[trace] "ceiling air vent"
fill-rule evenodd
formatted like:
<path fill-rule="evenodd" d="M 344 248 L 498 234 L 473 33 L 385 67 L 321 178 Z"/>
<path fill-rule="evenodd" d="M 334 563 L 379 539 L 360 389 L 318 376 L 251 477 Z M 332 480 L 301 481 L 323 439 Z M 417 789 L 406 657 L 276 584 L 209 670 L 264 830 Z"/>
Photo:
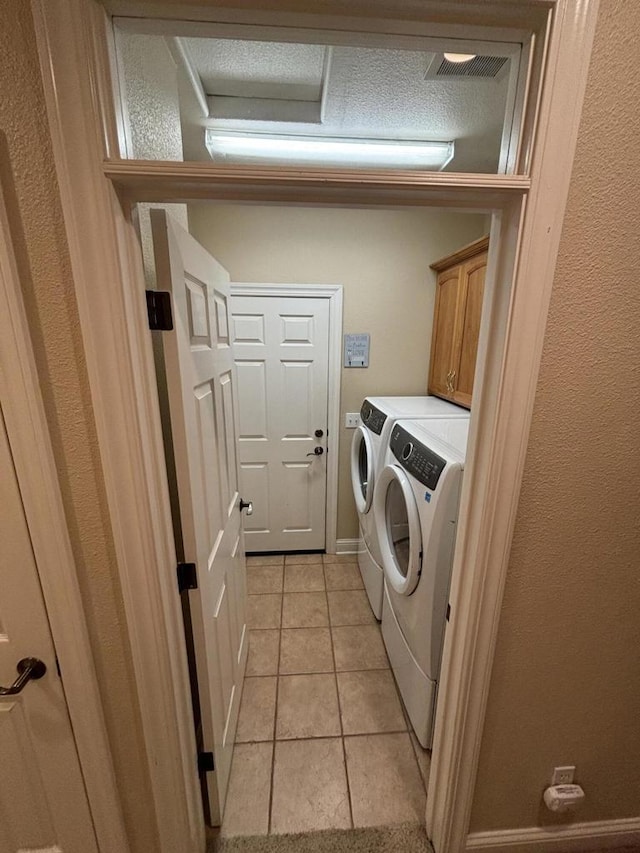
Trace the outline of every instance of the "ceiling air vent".
<path fill-rule="evenodd" d="M 442 54 L 436 54 L 430 62 L 425 75 L 425 80 L 448 79 L 495 79 L 508 61 L 508 57 L 492 56 L 475 56 L 472 60 L 462 63 L 449 62 Z"/>

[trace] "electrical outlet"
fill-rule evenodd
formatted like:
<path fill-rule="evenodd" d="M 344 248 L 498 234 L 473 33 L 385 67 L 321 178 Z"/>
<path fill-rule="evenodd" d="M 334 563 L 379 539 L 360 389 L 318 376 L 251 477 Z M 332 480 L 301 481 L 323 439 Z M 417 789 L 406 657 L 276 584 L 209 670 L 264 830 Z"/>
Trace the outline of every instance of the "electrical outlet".
<path fill-rule="evenodd" d="M 347 412 L 349 413 L 345 413 L 345 428 L 350 429 L 357 428 L 361 424 L 361 420 L 359 412 L 351 413 Z"/>
<path fill-rule="evenodd" d="M 573 783 L 576 766 L 560 766 L 554 768 L 551 784 L 556 785 L 570 784 Z"/>

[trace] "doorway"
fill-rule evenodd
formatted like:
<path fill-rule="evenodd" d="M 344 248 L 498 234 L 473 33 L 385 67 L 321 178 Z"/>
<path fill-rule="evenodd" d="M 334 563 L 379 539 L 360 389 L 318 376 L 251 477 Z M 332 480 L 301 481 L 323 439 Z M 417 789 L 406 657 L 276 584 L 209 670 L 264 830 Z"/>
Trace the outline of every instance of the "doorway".
<path fill-rule="evenodd" d="M 594 16 L 568 3 L 570 15 L 554 18 L 548 61 L 549 77 L 539 106 L 545 129 L 530 177 L 526 144 L 519 174 L 484 178 L 402 175 L 394 179 L 367 174 L 363 180 L 333 175 L 327 183 L 316 175 L 244 173 L 245 189 L 232 188 L 236 198 L 256 199 L 310 196 L 327 201 L 333 188 L 341 198 L 383 204 L 391 198 L 409 204 L 447 198 L 449 203 L 502 211 L 493 226 L 505 238 L 504 251 L 495 250 L 489 262 L 498 283 L 513 287 L 511 304 L 505 304 L 505 292 L 488 294 L 489 314 L 480 337 L 484 363 L 481 401 L 472 441 L 489 452 L 469 473 L 475 487 L 465 495 L 466 521 L 460 552 L 469 570 L 456 589 L 455 636 L 448 653 L 452 673 L 444 690 L 447 707 L 460 722 L 453 733 L 440 727 L 437 737 L 442 757 L 434 762 L 444 786 L 437 789 L 429 807 L 431 830 L 445 849 L 458 849 L 465 836 L 483 714 L 485 692 L 495 640 L 495 618 L 510 536 L 509 518 L 517 494 L 541 339 L 588 58 L 582 25 L 590 43 Z M 143 325 L 143 305 L 130 298 L 129 284 L 138 277 L 127 228 L 111 189 L 116 185 L 127 200 L 182 200 L 187 194 L 231 196 L 220 170 L 197 170 L 187 164 L 123 164 L 114 159 L 106 163 L 94 130 L 101 122 L 87 92 L 84 115 L 74 99 L 56 99 L 55 92 L 72 92 L 82 78 L 60 39 L 62 23 L 77 34 L 70 10 L 58 5 L 40 15 L 51 41 L 44 48 L 48 105 L 61 124 L 53 129 L 56 158 L 64 165 L 65 216 L 72 224 L 72 256 L 78 271 L 78 299 L 85 312 L 84 325 L 92 345 L 87 352 L 93 375 L 105 379 L 101 396 L 95 398 L 111 506 L 118 505 L 119 516 L 137 497 L 144 533 L 137 524 L 134 538 L 122 528 L 121 571 L 128 620 L 145 636 L 171 620 L 172 560 L 158 524 L 157 495 L 165 493 L 158 476 L 157 412 L 150 407 L 147 392 L 148 354 L 142 352 L 138 342 Z M 141 663 L 138 675 L 145 739 L 150 749 L 167 740 L 176 757 L 183 711 L 153 686 L 160 683 L 153 665 L 158 663 L 168 684 L 170 671 L 180 672 L 180 661 L 172 657 L 165 662 L 139 642 L 134 647 L 135 661 L 150 661 L 147 677 Z M 154 789 L 167 809 L 161 816 L 169 834 L 178 810 L 162 792 L 162 779 L 174 777 L 160 768 L 154 775 Z M 96 222 L 78 217 L 89 185 L 96 192 Z M 104 80 L 98 79 L 100 103 L 108 118 L 111 95 Z M 135 408 L 126 424 L 108 417 L 115 401 L 128 413 Z M 78 137 L 92 142 L 74 146 L 73 127 L 87 131 Z M 87 52 L 89 66 L 93 61 L 88 44 L 78 37 L 79 52 Z M 145 552 L 147 559 L 130 559 L 125 541 L 133 546 L 131 553 Z M 140 381 L 144 393 L 134 400 L 129 390 Z M 144 458 L 147 463 L 146 477 L 132 461 Z M 137 415 L 141 418 L 140 433 L 127 427 Z M 164 719 L 169 723 L 154 741 L 152 734 Z M 108 286 L 129 275 L 124 290 Z M 85 287 L 84 281 L 95 284 L 94 272 L 106 287 Z M 523 202 L 530 188 L 534 190 L 524 216 Z M 117 271 L 113 258 L 120 257 L 123 270 Z M 139 444 L 148 433 L 153 437 L 149 445 Z M 473 670 L 468 664 L 469 648 L 473 648 Z M 538 101 L 533 97 L 531 113 L 538 113 Z M 107 382 L 111 374 L 120 377 L 117 384 Z M 55 91 L 48 74 L 54 74 L 58 85 Z M 521 249 L 520 261 L 515 269 L 516 252 Z M 160 586 L 155 598 L 146 594 Z M 121 231 L 117 241 L 113 221 Z M 110 439 L 117 432 L 119 445 Z"/>
<path fill-rule="evenodd" d="M 235 742 L 234 755 L 218 800 L 217 819 L 226 835 L 372 826 L 376 822 L 423 821 L 430 751 L 420 747 L 405 716 L 378 623 L 370 607 L 357 566 L 358 532 L 350 476 L 350 452 L 353 430 L 341 425 L 328 431 L 329 454 L 347 486 L 341 496 L 343 509 L 341 549 L 352 553 L 315 553 L 297 541 L 287 548 L 243 545 L 246 551 L 271 552 L 247 559 L 247 635 L 249 654 L 246 677 L 240 669 L 230 682 L 236 707 L 225 730 L 225 743 Z M 452 211 L 226 205 L 211 202 L 186 206 L 191 237 L 179 228 L 183 242 L 204 258 L 208 247 L 211 267 L 228 279 L 277 280 L 276 285 L 245 284 L 232 286 L 227 319 L 217 324 L 226 330 L 224 339 L 213 330 L 213 348 L 232 345 L 238 392 L 236 443 L 241 496 L 254 510 L 245 520 L 243 537 L 248 537 L 254 515 L 264 514 L 270 498 L 242 480 L 243 440 L 251 435 L 260 456 L 244 458 L 247 465 L 263 465 L 269 425 L 263 415 L 260 436 L 254 422 L 269 406 L 259 395 L 269 368 L 265 344 L 270 325 L 276 339 L 284 327 L 290 338 L 275 349 L 272 367 L 278 380 L 282 365 L 298 355 L 306 371 L 312 364 L 308 349 L 319 316 L 328 328 L 331 300 L 344 300 L 349 331 L 372 331 L 369 368 L 354 370 L 341 362 L 341 322 L 334 322 L 322 357 L 336 366 L 332 391 L 335 423 L 344 422 L 348 409 L 359 411 L 365 395 L 426 395 L 436 286 L 435 262 L 485 233 L 489 224 L 487 215 Z M 175 330 L 165 334 L 170 349 L 175 335 L 184 337 L 183 348 L 199 359 L 208 345 L 205 306 L 198 312 L 203 324 L 193 319 L 194 285 L 204 277 L 186 266 L 168 282 L 156 246 L 156 275 L 158 288 L 174 290 Z M 314 763 L 302 757 L 325 747 L 330 750 L 320 791 Z M 292 412 L 315 399 L 316 385 L 296 386 Z M 320 274 L 343 285 L 289 285 Z M 287 395 L 286 383 L 279 384 L 271 402 L 281 410 Z M 255 810 L 248 816 L 243 792 L 250 782 L 255 800 Z M 367 791 L 363 780 L 372 774 L 380 780 L 376 797 Z M 313 441 L 309 422 L 296 432 L 295 441 Z M 231 656 L 244 654 L 236 641 L 224 644 Z M 214 293 L 210 316 L 222 311 L 223 303 Z M 324 370 L 318 396 L 323 403 L 328 396 Z M 299 767 L 296 784 L 291 787 L 288 763 Z M 345 805 L 338 816 L 328 806 L 333 797 Z M 208 657 L 214 651 L 204 643 L 195 656 Z M 241 390 L 242 370 L 251 368 L 246 388 Z M 213 712 L 200 701 L 196 717 Z M 186 280 L 187 299 L 175 295 Z M 340 368 L 346 397 L 340 401 Z M 274 433 L 286 433 L 277 419 Z M 164 218 L 163 212 L 153 210 L 152 218 Z M 168 441 L 167 456 L 176 456 Z M 294 320 L 291 330 L 282 323 Z"/>
<path fill-rule="evenodd" d="M 342 330 L 342 292 L 340 286 L 232 285 L 231 330 L 237 376 L 239 474 L 242 493 L 252 498 L 252 514 L 245 519 L 246 552 L 334 551 L 337 504 L 336 456 L 338 428 L 336 400 L 340 397 L 339 359 L 336 352 Z"/>

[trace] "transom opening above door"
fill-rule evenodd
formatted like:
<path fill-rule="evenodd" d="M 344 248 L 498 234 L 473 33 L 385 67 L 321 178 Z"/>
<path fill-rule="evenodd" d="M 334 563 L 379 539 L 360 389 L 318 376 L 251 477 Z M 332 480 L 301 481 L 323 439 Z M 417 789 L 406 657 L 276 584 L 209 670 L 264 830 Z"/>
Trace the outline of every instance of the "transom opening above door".
<path fill-rule="evenodd" d="M 123 157 L 136 160 L 183 161 L 218 165 L 350 169 L 374 169 L 499 174 L 516 173 L 527 80 L 532 56 L 531 43 L 520 33 L 492 40 L 398 35 L 316 32 L 316 41 L 293 41 L 282 33 L 252 27 L 251 38 L 232 37 L 226 30 L 214 29 L 214 35 L 203 37 L 204 25 L 174 21 L 145 28 L 142 19 L 115 18 L 116 67 L 123 112 Z"/>

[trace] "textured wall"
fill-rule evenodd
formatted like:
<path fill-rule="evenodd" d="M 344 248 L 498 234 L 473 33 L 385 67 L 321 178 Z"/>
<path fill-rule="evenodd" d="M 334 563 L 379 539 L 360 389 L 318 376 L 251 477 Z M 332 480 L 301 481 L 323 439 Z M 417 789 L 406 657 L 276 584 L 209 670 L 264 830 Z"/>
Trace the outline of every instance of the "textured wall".
<path fill-rule="evenodd" d="M 192 233 L 229 270 L 232 280 L 246 282 L 340 284 L 344 285 L 344 332 L 369 332 L 371 336 L 370 368 L 342 370 L 342 379 L 338 517 L 338 539 L 358 537 L 358 525 L 350 478 L 350 447 L 353 431 L 344 428 L 344 412 L 358 411 L 365 395 L 406 395 L 426 393 L 436 275 L 428 268 L 430 263 L 486 233 L 486 219 L 482 216 L 423 210 L 362 210 L 318 208 L 199 205 L 189 207 L 189 219 Z"/>
<path fill-rule="evenodd" d="M 638 214 L 640 190 L 640 69 L 635 61 L 640 23 L 640 5 L 626 0 L 604 0 L 601 9 L 548 324 L 533 423 L 500 626 L 472 818 L 472 830 L 530 826 L 549 821 L 549 813 L 540 809 L 540 797 L 555 764 L 575 764 L 587 798 L 576 820 L 606 820 L 640 815 L 640 574 L 640 455 L 638 451 L 638 413 L 640 409 L 640 350 L 637 327 L 640 312 Z"/>
<path fill-rule="evenodd" d="M 143 853 L 156 849 L 149 782 L 140 732 L 125 624 L 110 531 L 73 286 L 39 72 L 32 21 L 27 0 L 0 0 L 0 182 L 8 212 L 51 436 L 90 633 L 127 826 L 134 850 Z"/>
<path fill-rule="evenodd" d="M 115 28 L 120 89 L 126 118 L 128 157 L 136 159 L 183 161 L 183 154 L 177 67 L 163 37 L 129 33 Z M 188 228 L 186 206 L 181 204 L 142 204 L 138 205 L 139 226 L 146 281 L 149 288 L 155 288 L 155 269 L 149 210 L 154 207 L 166 209 L 183 227 Z"/>

